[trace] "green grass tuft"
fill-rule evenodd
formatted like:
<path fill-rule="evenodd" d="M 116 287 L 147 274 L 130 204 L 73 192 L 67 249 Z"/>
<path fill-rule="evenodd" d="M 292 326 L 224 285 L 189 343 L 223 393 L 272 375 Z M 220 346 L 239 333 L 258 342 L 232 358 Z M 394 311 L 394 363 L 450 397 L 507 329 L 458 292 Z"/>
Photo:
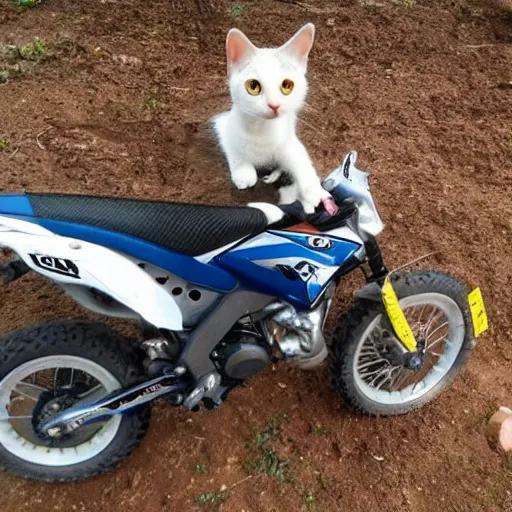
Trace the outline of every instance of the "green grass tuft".
<path fill-rule="evenodd" d="M 281 481 L 286 481 L 288 474 L 288 461 L 281 459 L 273 449 L 266 448 L 263 452 L 261 458 L 246 461 L 245 468 L 248 473 L 255 474 L 266 474 L 272 478 Z"/>
<path fill-rule="evenodd" d="M 303 497 L 304 502 L 308 511 L 309 512 L 313 512 L 313 505 L 316 500 L 316 496 L 314 493 L 310 492 L 306 493 Z"/>
<path fill-rule="evenodd" d="M 246 10 L 247 10 L 248 6 L 247 4 L 243 4 L 239 2 L 237 2 L 234 6 L 230 14 L 234 17 L 239 17 L 243 15 Z"/>
<path fill-rule="evenodd" d="M 0 151 L 5 151 L 9 149 L 10 145 L 10 141 L 8 137 L 0 137 Z"/>
<path fill-rule="evenodd" d="M 0 84 L 8 82 L 9 80 L 17 77 L 22 75 L 22 71 L 19 65 L 14 65 L 12 66 L 0 66 Z"/>
<path fill-rule="evenodd" d="M 205 474 L 207 473 L 209 469 L 208 465 L 200 463 L 196 463 L 194 467 L 194 471 L 198 474 Z"/>
<path fill-rule="evenodd" d="M 39 61 L 47 59 L 48 47 L 47 43 L 43 40 L 37 38 L 32 42 L 24 45 L 18 48 L 19 52 L 21 58 L 25 60 Z"/>
<path fill-rule="evenodd" d="M 37 2 L 37 0 L 11 0 L 14 6 L 16 6 L 20 12 L 30 9 L 36 6 Z"/>
<path fill-rule="evenodd" d="M 278 417 L 271 418 L 267 424 L 260 429 L 255 429 L 253 432 L 253 443 L 254 447 L 259 448 L 263 447 L 267 442 L 272 440 L 276 438 L 281 430 L 283 426 L 287 421 L 287 417 L 283 415 Z"/>
<path fill-rule="evenodd" d="M 166 106 L 163 103 L 154 98 L 150 98 L 145 100 L 144 99 L 143 105 L 145 108 L 152 109 L 162 109 Z"/>
<path fill-rule="evenodd" d="M 227 499 L 227 492 L 215 493 L 211 492 L 209 493 L 204 493 L 200 494 L 197 498 L 197 502 L 201 504 L 208 504 L 213 505 L 221 503 Z"/>

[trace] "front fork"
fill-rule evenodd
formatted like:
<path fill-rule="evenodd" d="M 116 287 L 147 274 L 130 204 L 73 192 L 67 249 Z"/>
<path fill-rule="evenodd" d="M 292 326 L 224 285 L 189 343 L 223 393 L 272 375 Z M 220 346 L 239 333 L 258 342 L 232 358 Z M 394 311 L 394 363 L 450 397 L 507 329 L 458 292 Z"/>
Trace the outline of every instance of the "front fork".
<path fill-rule="evenodd" d="M 373 236 L 365 242 L 365 248 L 369 267 L 372 274 L 366 276 L 368 282 L 366 294 L 362 289 L 359 295 L 374 300 L 382 305 L 392 332 L 394 338 L 401 346 L 403 354 L 402 360 L 402 364 L 410 369 L 419 369 L 423 365 L 425 349 L 423 340 L 417 341 L 411 328 L 400 306 L 398 298 L 394 290 L 390 280 L 390 273 L 384 263 L 380 248 L 375 238 Z"/>

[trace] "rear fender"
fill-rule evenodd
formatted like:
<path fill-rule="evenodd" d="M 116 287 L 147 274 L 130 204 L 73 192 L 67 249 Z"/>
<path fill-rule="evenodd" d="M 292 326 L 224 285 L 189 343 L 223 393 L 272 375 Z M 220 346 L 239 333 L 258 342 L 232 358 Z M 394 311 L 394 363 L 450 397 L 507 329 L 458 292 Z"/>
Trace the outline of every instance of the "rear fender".
<path fill-rule="evenodd" d="M 34 271 L 60 284 L 81 285 L 99 290 L 132 310 L 154 326 L 171 330 L 183 330 L 183 321 L 181 311 L 171 296 L 149 275 L 128 258 L 121 254 L 101 246 L 80 240 L 56 235 L 50 231 L 34 223 L 8 217 L 0 216 L 0 247 L 6 247 L 14 251 Z"/>

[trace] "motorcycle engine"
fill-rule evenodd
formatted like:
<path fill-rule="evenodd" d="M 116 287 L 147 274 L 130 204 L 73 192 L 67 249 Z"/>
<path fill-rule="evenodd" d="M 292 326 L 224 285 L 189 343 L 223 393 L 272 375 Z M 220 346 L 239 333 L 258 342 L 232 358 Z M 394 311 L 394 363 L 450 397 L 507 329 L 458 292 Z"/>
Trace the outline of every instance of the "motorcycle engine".
<path fill-rule="evenodd" d="M 230 379 L 239 380 L 243 380 L 253 376 L 258 373 L 268 365 L 270 361 L 270 356 L 267 350 L 264 346 L 264 338 L 255 333 L 234 330 L 216 347 L 211 356 L 218 369 L 221 374 Z"/>

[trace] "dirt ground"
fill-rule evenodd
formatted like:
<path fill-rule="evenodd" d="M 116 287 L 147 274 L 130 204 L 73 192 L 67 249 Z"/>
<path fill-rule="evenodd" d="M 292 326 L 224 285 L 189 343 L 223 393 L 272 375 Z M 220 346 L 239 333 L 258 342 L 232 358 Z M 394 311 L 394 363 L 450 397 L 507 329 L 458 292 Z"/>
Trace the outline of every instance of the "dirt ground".
<path fill-rule="evenodd" d="M 20 14 L 8 0 L 0 0 L 0 43 L 22 47 L 39 36 L 45 46 L 4 57 L 4 82 L 0 87 L 0 191 L 56 191 L 238 204 L 252 200 L 251 192 L 234 194 L 225 172 L 192 169 L 187 165 L 188 143 L 197 126 L 229 105 L 225 76 L 224 39 L 229 27 L 238 26 L 260 45 L 279 45 L 307 20 L 317 24 L 317 37 L 309 66 L 310 96 L 300 124 L 301 135 L 320 173 L 324 176 L 350 148 L 358 150 L 360 167 L 371 170 L 376 201 L 387 227 L 379 239 L 390 268 L 433 250 L 438 254 L 424 265 L 446 270 L 482 289 L 490 319 L 490 330 L 481 339 L 463 376 L 433 404 L 408 416 L 389 419 L 369 419 L 350 415 L 336 399 L 327 383 L 325 369 L 304 373 L 288 367 L 270 368 L 242 388 L 237 389 L 218 411 L 191 413 L 156 404 L 150 433 L 135 454 L 114 472 L 80 483 L 60 485 L 33 483 L 0 473 L 1 510 L 154 512 L 175 510 L 270 511 L 512 511 L 512 460 L 490 450 L 483 433 L 487 417 L 499 405 L 512 405 L 512 12 L 503 0 L 407 0 L 257 1 L 89 0 L 47 0 Z M 45 319 L 90 316 L 39 277 L 29 275 L 2 290 L 0 333 Z M 249 476 L 244 468 L 254 453 L 248 446 L 254 432 L 282 414 L 287 418 L 269 443 L 287 463 L 291 477 L 282 482 L 265 475 Z M 356 275 L 341 286 L 328 325 L 346 305 L 361 279 Z M 212 505 L 199 504 L 201 494 L 219 492 L 227 485 L 226 501 Z"/>

